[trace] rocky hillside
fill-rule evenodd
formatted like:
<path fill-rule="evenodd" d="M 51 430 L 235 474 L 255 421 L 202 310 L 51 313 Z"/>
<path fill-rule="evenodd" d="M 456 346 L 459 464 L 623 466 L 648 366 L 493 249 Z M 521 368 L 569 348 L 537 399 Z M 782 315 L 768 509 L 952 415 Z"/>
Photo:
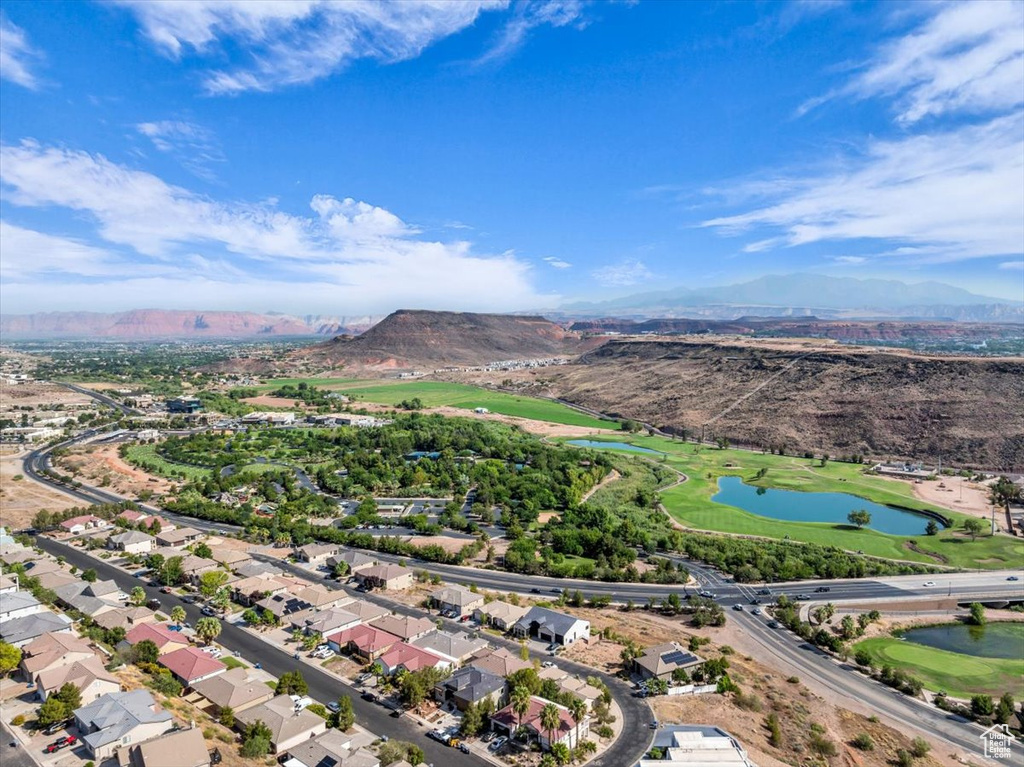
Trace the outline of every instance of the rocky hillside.
<path fill-rule="evenodd" d="M 373 318 L 297 317 L 286 315 L 217 311 L 134 310 L 117 313 L 71 312 L 40 313 L 24 315 L 0 315 L 0 331 L 5 339 L 42 339 L 51 338 L 88 339 L 103 338 L 132 340 L 210 338 L 246 338 L 276 336 L 334 335 L 341 332 L 359 332 L 372 324 Z"/>
<path fill-rule="evenodd" d="M 1015 359 L 934 358 L 910 354 L 823 347 L 759 348 L 749 342 L 733 344 L 663 340 L 613 340 L 579 358 L 581 363 L 557 370 L 554 393 L 578 404 L 697 434 L 706 423 L 708 435 L 724 435 L 737 442 L 764 446 L 786 444 L 788 451 L 903 457 L 981 466 L 1008 471 L 1024 471 L 1024 361 Z"/>
<path fill-rule="evenodd" d="M 358 337 L 341 336 L 329 342 L 297 351 L 296 358 L 332 366 L 351 364 L 388 368 L 404 368 L 412 366 L 477 365 L 503 360 L 541 358 L 577 353 L 584 348 L 577 335 L 541 317 L 428 311 L 401 310 L 393 313 Z"/>

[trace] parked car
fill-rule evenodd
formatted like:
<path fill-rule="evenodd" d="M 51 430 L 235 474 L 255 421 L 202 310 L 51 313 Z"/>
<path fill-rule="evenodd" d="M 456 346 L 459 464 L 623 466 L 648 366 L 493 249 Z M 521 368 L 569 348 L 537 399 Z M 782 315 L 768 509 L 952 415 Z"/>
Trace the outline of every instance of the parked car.
<path fill-rule="evenodd" d="M 68 719 L 63 721 L 52 724 L 45 728 L 44 734 L 48 736 L 52 735 L 61 730 L 73 722 L 73 719 Z"/>
<path fill-rule="evenodd" d="M 54 753 L 65 748 L 72 747 L 77 743 L 77 738 L 74 736 L 65 736 L 48 745 L 44 750 L 45 753 Z"/>
<path fill-rule="evenodd" d="M 377 698 L 375 694 L 371 692 L 367 691 L 362 694 L 362 699 L 371 702 L 376 702 Z"/>
<path fill-rule="evenodd" d="M 172 593 L 172 590 L 170 586 L 164 586 L 159 589 L 160 593 L 168 594 Z"/>
<path fill-rule="evenodd" d="M 652 720 L 651 722 L 650 720 L 648 727 L 653 730 L 659 729 L 658 728 L 660 723 L 656 720 Z"/>
<path fill-rule="evenodd" d="M 466 754 L 470 754 L 470 749 L 468 745 L 464 743 L 459 743 L 458 748 L 462 753 Z"/>
<path fill-rule="evenodd" d="M 157 599 L 151 599 L 147 601 L 146 606 L 149 609 L 154 611 L 159 609 L 161 605 L 160 601 Z"/>
<path fill-rule="evenodd" d="M 192 604 L 199 600 L 197 596 L 191 595 L 185 595 L 180 597 L 181 601 L 188 604 Z"/>
<path fill-rule="evenodd" d="M 340 704 L 335 700 L 327 702 L 326 707 L 332 712 L 337 713 L 340 709 Z"/>
<path fill-rule="evenodd" d="M 210 606 L 207 605 L 202 607 L 201 613 L 206 616 L 214 616 L 218 613 Z"/>
<path fill-rule="evenodd" d="M 489 745 L 488 750 L 492 752 L 497 752 L 504 746 L 507 741 L 507 737 L 503 736 L 497 738 Z"/>

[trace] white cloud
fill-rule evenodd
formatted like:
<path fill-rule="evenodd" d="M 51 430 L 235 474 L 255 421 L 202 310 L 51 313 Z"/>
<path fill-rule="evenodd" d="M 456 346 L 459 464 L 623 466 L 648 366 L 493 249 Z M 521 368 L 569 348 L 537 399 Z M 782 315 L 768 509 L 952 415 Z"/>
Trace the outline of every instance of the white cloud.
<path fill-rule="evenodd" d="M 562 259 L 555 257 L 544 257 L 543 261 L 547 262 L 552 267 L 558 269 L 567 269 L 572 267 L 572 264 Z"/>
<path fill-rule="evenodd" d="M 191 51 L 202 57 L 212 53 L 219 42 L 241 50 L 250 57 L 250 62 L 233 69 L 207 71 L 203 85 L 210 94 L 230 94 L 248 90 L 267 91 L 281 87 L 312 82 L 337 71 L 356 59 L 374 59 L 388 64 L 416 57 L 433 43 L 472 26 L 482 11 L 506 8 L 509 0 L 405 0 L 398 2 L 306 0 L 264 0 L 255 3 L 244 0 L 118 0 L 136 16 L 150 40 L 165 54 L 178 59 Z"/>
<path fill-rule="evenodd" d="M 91 246 L 78 240 L 48 235 L 0 221 L 0 275 L 4 280 L 19 281 L 45 273 L 69 272 L 86 277 L 117 275 L 123 273 L 124 267 L 118 256 L 104 249 Z"/>
<path fill-rule="evenodd" d="M 881 46 L 878 52 L 848 84 L 831 94 L 810 99 L 797 112 L 802 114 L 837 96 L 894 98 L 898 122 L 912 124 L 926 117 L 953 114 L 987 114 L 1009 110 L 1024 103 L 1024 5 L 1018 0 L 991 2 L 969 2 L 917 6 L 921 9 L 933 9 L 934 13 L 915 31 Z"/>
<path fill-rule="evenodd" d="M 611 287 L 625 287 L 634 285 L 651 279 L 654 275 L 640 260 L 628 259 L 615 264 L 601 267 L 591 272 L 592 277 L 600 284 Z"/>
<path fill-rule="evenodd" d="M 41 58 L 41 54 L 30 44 L 24 30 L 11 22 L 0 13 L 0 78 L 6 79 L 33 90 L 37 89 L 40 85 L 39 80 L 31 70 Z"/>
<path fill-rule="evenodd" d="M 1019 260 L 1015 261 L 1010 261 L 999 263 L 999 269 L 1003 270 L 1018 271 L 1024 270 L 1024 260 Z"/>
<path fill-rule="evenodd" d="M 859 239 L 891 240 L 906 246 L 892 255 L 914 256 L 921 260 L 939 261 L 1015 253 L 1019 253 L 1024 242 L 1024 221 L 1019 213 L 1024 209 L 1024 153 L 1020 152 L 1024 118 L 1012 115 L 985 124 L 891 141 L 872 140 L 863 156 L 847 158 L 840 167 L 818 174 L 787 179 L 777 185 L 758 183 L 745 191 L 742 185 L 733 192 L 748 192 L 747 203 L 769 200 L 768 204 L 743 213 L 711 219 L 702 224 L 734 235 L 752 230 L 782 233 L 747 246 L 747 250 L 761 250 L 780 245 L 793 246 L 816 242 Z"/>
<path fill-rule="evenodd" d="M 522 46 L 531 30 L 541 26 L 561 27 L 572 24 L 582 28 L 586 23 L 583 17 L 583 4 L 578 0 L 522 0 L 515 5 L 513 17 L 507 22 L 495 44 L 481 57 L 477 60 L 478 65 L 506 58 Z"/>
<path fill-rule="evenodd" d="M 867 258 L 860 256 L 836 256 L 833 260 L 840 264 L 853 266 L 862 264 L 866 262 Z"/>
<path fill-rule="evenodd" d="M 220 202 L 165 182 L 156 176 L 116 164 L 102 156 L 26 142 L 16 146 L 0 146 L 0 177 L 7 201 L 14 206 L 38 208 L 64 207 L 94 222 L 99 238 L 135 253 L 113 256 L 117 278 L 90 285 L 89 299 L 100 303 L 118 300 L 137 306 L 208 300 L 219 306 L 273 307 L 304 313 L 310 311 L 378 312 L 402 306 L 510 310 L 544 304 L 531 285 L 529 265 L 510 254 L 483 256 L 474 254 L 469 243 L 422 240 L 417 229 L 385 209 L 348 198 L 317 195 L 310 200 L 311 216 L 293 215 L 279 210 L 274 203 Z M 81 243 L 84 267 L 79 269 L 66 241 L 58 241 L 44 234 L 18 230 L 17 235 L 37 253 L 53 252 L 46 268 L 31 270 L 31 255 L 17 257 L 20 283 L 3 294 L 20 307 L 37 298 L 42 306 L 56 306 L 72 290 L 46 293 L 56 269 L 66 281 L 95 276 L 107 257 L 98 247 Z"/>
<path fill-rule="evenodd" d="M 148 139 L 158 151 L 173 156 L 190 172 L 206 181 L 216 181 L 216 176 L 210 165 L 225 163 L 226 159 L 217 138 L 213 132 L 203 126 L 183 120 L 165 120 L 161 121 L 141 123 L 135 126 L 137 131 Z"/>

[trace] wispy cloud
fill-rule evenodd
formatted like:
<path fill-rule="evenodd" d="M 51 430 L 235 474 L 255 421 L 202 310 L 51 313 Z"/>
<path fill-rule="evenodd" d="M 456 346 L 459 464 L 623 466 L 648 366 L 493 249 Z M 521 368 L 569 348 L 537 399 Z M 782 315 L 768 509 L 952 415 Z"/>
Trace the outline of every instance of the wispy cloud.
<path fill-rule="evenodd" d="M 635 259 L 628 259 L 618 263 L 598 268 L 592 271 L 591 275 L 599 284 L 610 287 L 626 287 L 649 281 L 654 275 L 643 262 Z"/>
<path fill-rule="evenodd" d="M 146 301 L 158 306 L 210 298 L 218 306 L 254 306 L 255 297 L 277 299 L 260 304 L 300 311 L 378 312 L 405 305 L 437 309 L 452 303 L 464 309 L 510 310 L 543 304 L 531 285 L 529 265 L 512 255 L 477 255 L 467 241 L 441 242 L 422 238 L 418 229 L 386 209 L 349 198 L 317 195 L 310 200 L 310 215 L 296 215 L 279 210 L 273 202 L 218 201 L 166 182 L 154 175 L 111 162 L 103 156 L 25 141 L 18 145 L 0 145 L 0 177 L 7 201 L 13 208 L 63 208 L 94 223 L 97 242 L 45 240 L 48 235 L 21 228 L 5 229 L 2 245 L 5 265 L 10 258 L 18 279 L 3 280 L 4 306 L 30 307 L 32 301 L 55 303 L 54 295 L 46 292 L 55 275 L 68 284 L 108 275 L 112 263 L 115 276 L 90 283 L 89 296 L 98 303 Z M 82 268 L 74 257 L 53 257 L 33 268 L 33 255 L 49 249 L 81 254 Z M 80 305 L 69 288 L 66 297 Z"/>
<path fill-rule="evenodd" d="M 837 256 L 832 259 L 837 263 L 841 265 L 854 266 L 866 263 L 868 259 L 861 256 Z"/>
<path fill-rule="evenodd" d="M 877 96 L 891 99 L 900 129 L 895 138 L 869 138 L 859 150 L 849 151 L 826 166 L 773 172 L 771 180 L 750 180 L 712 191 L 728 204 L 746 210 L 702 222 L 728 236 L 753 233 L 757 238 L 741 248 L 751 253 L 818 242 L 855 240 L 881 243 L 876 256 L 896 257 L 915 262 L 932 262 L 1020 253 L 1024 239 L 1024 188 L 1023 115 L 1018 107 L 1024 102 L 1024 4 L 1017 2 L 930 5 L 916 28 L 880 46 L 875 56 L 828 98 L 858 99 Z M 908 134 L 907 129 L 920 128 L 926 115 L 943 119 L 942 126 Z"/>
<path fill-rule="evenodd" d="M 226 159 L 219 142 L 213 132 L 202 126 L 188 121 L 176 120 L 164 120 L 162 121 L 141 123 L 136 126 L 137 132 L 149 139 L 158 151 L 174 156 L 189 172 L 206 181 L 216 181 L 216 175 L 211 166 L 224 163 Z"/>
<path fill-rule="evenodd" d="M 996 1 L 933 5 L 934 13 L 918 30 L 883 45 L 878 51 L 847 84 L 829 94 L 811 99 L 797 111 L 802 114 L 834 98 L 849 97 L 863 98 L 884 97 L 893 99 L 898 122 L 911 125 L 929 116 L 952 114 L 988 114 L 1009 110 L 1024 103 L 1024 3 Z"/>
<path fill-rule="evenodd" d="M 248 3 L 243 0 L 117 0 L 137 17 L 149 39 L 168 56 L 179 58 L 191 53 L 201 57 L 215 52 L 219 44 L 241 50 L 249 61 L 236 67 L 208 71 L 204 77 L 204 89 L 210 94 L 230 94 L 245 91 L 268 91 L 287 86 L 313 82 L 342 69 L 353 60 L 370 59 L 388 64 L 416 57 L 433 43 L 470 27 L 484 11 L 507 8 L 507 0 L 409 0 L 382 2 L 330 2 L 326 0 L 266 0 Z"/>
<path fill-rule="evenodd" d="M 504 59 L 511 55 L 523 45 L 532 29 L 543 26 L 561 27 L 573 25 L 579 28 L 585 27 L 584 6 L 580 0 L 520 0 L 514 4 L 512 17 L 504 26 L 498 38 L 491 48 L 477 60 L 478 65 Z"/>
<path fill-rule="evenodd" d="M 1024 271 L 1024 260 L 1019 260 L 1015 261 L 1010 261 L 999 263 L 999 269 L 1003 270 L 1018 271 Z"/>
<path fill-rule="evenodd" d="M 562 259 L 553 256 L 551 257 L 544 257 L 543 260 L 550 266 L 557 269 L 567 269 L 572 267 L 572 264 Z"/>
<path fill-rule="evenodd" d="M 11 22 L 4 15 L 0 13 L 0 77 L 33 90 L 40 88 L 40 81 L 32 70 L 42 59 L 42 54 L 31 45 L 24 30 Z"/>

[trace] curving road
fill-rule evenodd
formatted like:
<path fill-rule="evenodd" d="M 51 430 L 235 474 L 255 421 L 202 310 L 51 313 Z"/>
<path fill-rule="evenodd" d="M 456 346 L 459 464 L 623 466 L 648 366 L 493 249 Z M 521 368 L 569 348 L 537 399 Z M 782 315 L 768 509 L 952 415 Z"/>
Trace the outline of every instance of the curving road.
<path fill-rule="evenodd" d="M 119 411 L 125 415 L 141 415 L 140 411 L 126 406 L 110 397 L 94 390 L 74 384 L 62 382 L 52 382 L 55 384 L 71 390 L 85 395 L 107 406 Z"/>

